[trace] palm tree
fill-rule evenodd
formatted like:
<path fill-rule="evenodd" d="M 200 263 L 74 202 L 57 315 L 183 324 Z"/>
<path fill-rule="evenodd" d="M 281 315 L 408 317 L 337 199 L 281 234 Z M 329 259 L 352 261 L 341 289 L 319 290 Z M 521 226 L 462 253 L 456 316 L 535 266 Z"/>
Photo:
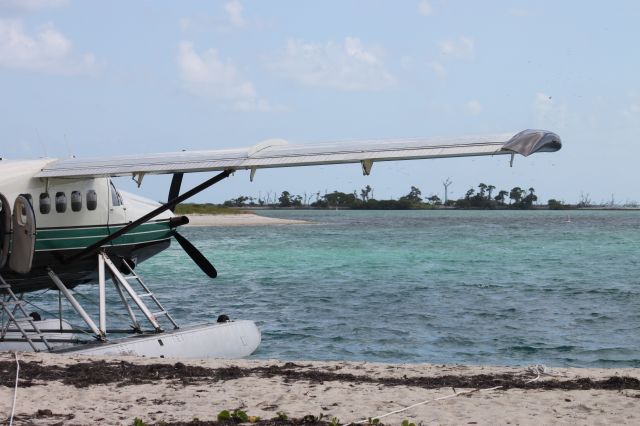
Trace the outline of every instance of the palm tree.
<path fill-rule="evenodd" d="M 510 191 L 509 196 L 510 199 L 515 201 L 515 203 L 519 203 L 520 202 L 522 198 L 523 190 L 519 187 L 515 187 Z"/>
<path fill-rule="evenodd" d="M 507 191 L 503 190 L 502 189 L 494 199 L 500 203 L 504 204 L 505 197 L 509 194 Z"/>
<path fill-rule="evenodd" d="M 472 197 L 475 192 L 475 190 L 474 188 L 470 188 L 466 193 L 465 195 L 465 199 L 468 199 Z"/>
<path fill-rule="evenodd" d="M 492 185 L 488 185 L 487 188 L 487 194 L 488 192 L 487 198 L 490 199 L 492 198 L 492 191 L 497 188 L 496 187 Z"/>
<path fill-rule="evenodd" d="M 409 194 L 406 195 L 400 198 L 400 200 L 404 200 L 412 202 L 418 202 L 416 203 L 422 202 L 421 194 L 421 190 L 415 186 L 411 186 L 411 190 L 410 190 Z"/>
<path fill-rule="evenodd" d="M 478 187 L 480 190 L 479 194 L 481 198 L 484 198 L 485 194 L 485 192 L 487 189 L 487 185 L 484 183 L 480 183 L 478 186 Z"/>
<path fill-rule="evenodd" d="M 369 197 L 370 192 L 371 194 L 372 188 L 371 189 L 370 185 L 366 185 L 366 187 L 365 188 L 361 190 L 361 197 L 363 202 L 364 202 L 368 201 Z"/>

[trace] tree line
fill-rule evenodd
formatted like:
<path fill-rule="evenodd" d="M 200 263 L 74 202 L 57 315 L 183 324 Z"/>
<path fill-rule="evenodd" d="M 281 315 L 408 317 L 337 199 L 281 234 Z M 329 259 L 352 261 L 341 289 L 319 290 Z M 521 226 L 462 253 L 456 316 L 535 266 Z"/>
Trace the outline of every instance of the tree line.
<path fill-rule="evenodd" d="M 294 207 L 368 209 L 426 209 L 441 206 L 468 209 L 495 209 L 499 208 L 530 209 L 537 203 L 538 198 L 533 187 L 526 189 L 517 186 L 509 190 L 499 190 L 493 185 L 481 183 L 476 188 L 470 188 L 462 198 L 443 201 L 436 195 L 423 197 L 422 192 L 417 186 L 411 186 L 409 192 L 397 199 L 381 200 L 373 198 L 373 189 L 369 184 L 359 191 L 346 192 L 334 191 L 323 194 L 319 192 L 300 195 L 286 191 L 282 191 L 279 196 L 275 193 L 262 197 L 241 196 L 225 201 L 222 205 L 226 207 L 281 207 L 285 208 Z M 549 200 L 549 208 L 563 208 L 567 207 L 561 202 L 556 200 Z"/>

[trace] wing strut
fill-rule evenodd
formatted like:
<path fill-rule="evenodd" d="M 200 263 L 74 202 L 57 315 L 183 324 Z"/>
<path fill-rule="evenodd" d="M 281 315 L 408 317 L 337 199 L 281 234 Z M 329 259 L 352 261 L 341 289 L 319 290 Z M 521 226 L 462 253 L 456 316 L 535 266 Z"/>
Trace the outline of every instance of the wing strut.
<path fill-rule="evenodd" d="M 232 169 L 227 169 L 181 195 L 176 197 L 145 215 L 123 227 L 119 230 L 86 248 L 64 259 L 62 263 L 69 263 L 93 254 L 102 246 L 121 236 L 140 225 L 152 219 L 167 210 L 171 209 L 180 203 L 204 190 L 231 175 L 235 171 Z"/>

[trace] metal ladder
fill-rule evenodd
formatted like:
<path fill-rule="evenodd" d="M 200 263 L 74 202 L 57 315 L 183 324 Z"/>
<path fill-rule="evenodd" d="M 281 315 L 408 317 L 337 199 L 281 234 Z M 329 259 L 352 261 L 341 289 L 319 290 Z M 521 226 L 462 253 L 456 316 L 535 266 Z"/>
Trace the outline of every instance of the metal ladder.
<path fill-rule="evenodd" d="M 155 296 L 143 281 L 140 276 L 136 274 L 134 270 L 126 259 L 120 258 L 121 261 L 130 275 L 122 277 L 129 283 L 136 281 L 142 290 L 141 292 L 137 293 L 137 297 L 141 299 L 148 298 L 154 303 L 158 310 L 158 311 L 150 313 L 154 319 L 163 316 L 167 318 L 172 325 L 174 329 L 178 329 L 179 327 L 177 323 L 174 319 Z"/>
<path fill-rule="evenodd" d="M 4 339 L 11 325 L 14 324 L 35 352 L 40 352 L 34 342 L 42 342 L 47 350 L 51 351 L 51 347 L 44 335 L 39 329 L 35 323 L 36 321 L 30 316 L 26 312 L 23 307 L 23 301 L 18 298 L 12 290 L 9 284 L 0 275 L 0 294 L 3 295 L 0 301 L 0 306 L 2 309 L 2 313 L 7 315 L 9 319 L 6 325 L 0 329 L 0 340 Z M 28 332 L 21 324 L 21 320 L 26 320 L 32 328 Z M 17 319 L 16 314 L 20 314 Z"/>

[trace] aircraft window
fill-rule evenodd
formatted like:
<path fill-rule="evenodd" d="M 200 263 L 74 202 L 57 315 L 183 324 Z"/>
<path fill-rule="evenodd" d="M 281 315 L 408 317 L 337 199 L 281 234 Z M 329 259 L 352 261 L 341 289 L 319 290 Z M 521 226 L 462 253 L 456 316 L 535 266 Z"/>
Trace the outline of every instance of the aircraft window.
<path fill-rule="evenodd" d="M 22 200 L 18 200 L 17 207 L 21 213 L 17 218 L 17 221 L 19 225 L 24 226 L 27 222 L 27 213 L 26 206 L 24 205 Z"/>
<path fill-rule="evenodd" d="M 41 214 L 46 214 L 50 213 L 51 209 L 51 202 L 50 197 L 48 193 L 41 193 L 39 197 L 39 209 Z"/>
<path fill-rule="evenodd" d="M 66 196 L 64 192 L 58 192 L 57 191 L 55 200 L 56 204 L 56 211 L 59 213 L 63 213 L 66 211 L 67 205 Z"/>
<path fill-rule="evenodd" d="M 32 197 L 30 194 L 26 194 L 26 193 L 24 194 L 19 194 L 22 196 L 27 199 L 27 200 L 32 207 L 33 205 L 32 201 Z M 25 219 L 26 222 L 26 206 L 22 205 L 21 206 L 21 214 Z"/>
<path fill-rule="evenodd" d="M 77 212 L 81 210 L 82 208 L 82 196 L 80 192 L 78 191 L 72 191 L 71 196 L 71 205 L 72 211 Z"/>
<path fill-rule="evenodd" d="M 110 182 L 112 204 L 112 206 L 121 206 L 122 204 L 122 200 L 119 193 L 118 192 L 113 184 L 113 182 Z"/>
<path fill-rule="evenodd" d="M 92 211 L 93 209 L 94 211 L 97 207 L 97 194 L 95 190 L 88 190 L 87 193 L 86 197 L 87 209 Z"/>

